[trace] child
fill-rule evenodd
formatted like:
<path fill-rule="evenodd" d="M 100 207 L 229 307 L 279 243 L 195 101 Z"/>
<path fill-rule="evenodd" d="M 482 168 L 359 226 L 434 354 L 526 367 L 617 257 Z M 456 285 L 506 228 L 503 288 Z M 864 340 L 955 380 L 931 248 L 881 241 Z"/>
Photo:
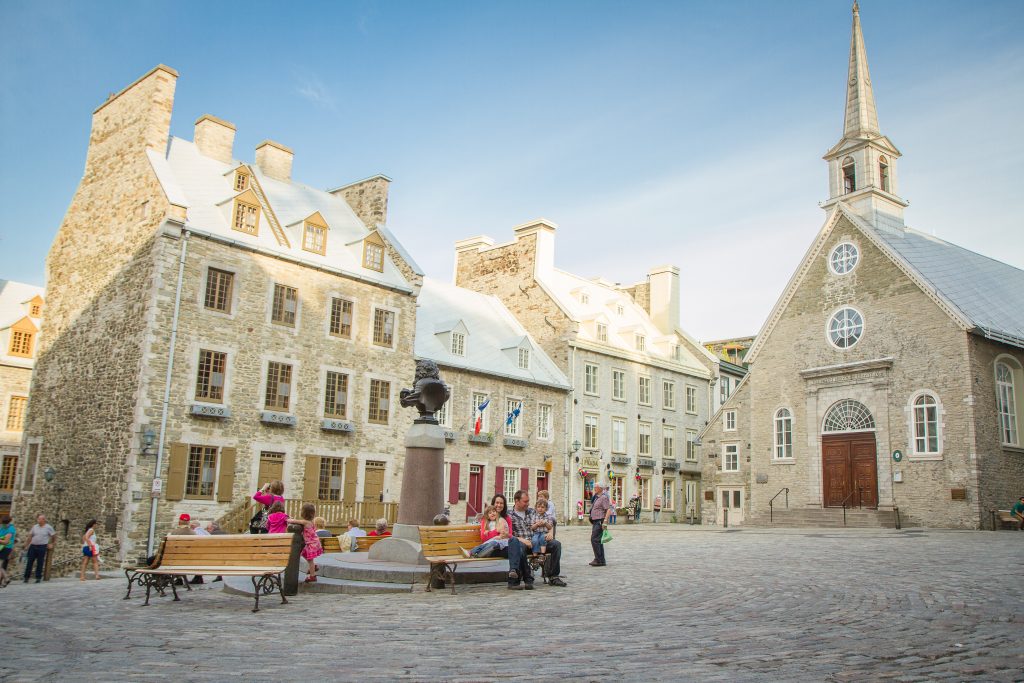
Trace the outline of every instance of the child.
<path fill-rule="evenodd" d="M 547 500 L 543 498 L 538 498 L 535 509 L 538 518 L 531 528 L 532 536 L 532 550 L 534 554 L 543 554 L 546 550 L 546 533 L 552 529 L 552 524 L 547 515 L 549 505 Z"/>
<path fill-rule="evenodd" d="M 507 521 L 499 515 L 496 506 L 492 505 L 486 508 L 481 526 L 481 544 L 468 551 L 463 548 L 463 553 L 468 557 L 488 557 L 497 549 L 506 548 L 509 542 Z"/>
<path fill-rule="evenodd" d="M 323 554 L 323 549 L 320 539 L 317 535 L 314 520 L 316 513 L 315 505 L 311 503 L 304 503 L 301 508 L 300 519 L 286 519 L 286 524 L 297 524 L 303 526 L 303 536 L 305 544 L 301 553 L 303 558 L 307 560 L 307 575 L 305 582 L 317 582 L 316 572 L 317 568 L 315 558 Z M 268 529 L 270 522 L 271 515 L 268 519 Z"/>
<path fill-rule="evenodd" d="M 284 503 L 281 501 L 276 501 L 270 507 L 268 511 L 267 522 L 267 533 L 287 533 L 287 526 L 289 522 L 288 516 L 285 511 Z"/>

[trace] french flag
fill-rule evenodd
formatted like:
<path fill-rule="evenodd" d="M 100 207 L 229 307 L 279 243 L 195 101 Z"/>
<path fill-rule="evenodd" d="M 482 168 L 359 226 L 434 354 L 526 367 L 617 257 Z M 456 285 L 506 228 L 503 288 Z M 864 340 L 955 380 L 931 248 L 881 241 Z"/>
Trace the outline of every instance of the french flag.
<path fill-rule="evenodd" d="M 482 424 L 482 416 L 489 403 L 490 399 L 489 398 L 481 404 L 477 406 L 477 414 L 475 422 L 474 433 L 475 435 L 479 435 L 481 430 Z"/>

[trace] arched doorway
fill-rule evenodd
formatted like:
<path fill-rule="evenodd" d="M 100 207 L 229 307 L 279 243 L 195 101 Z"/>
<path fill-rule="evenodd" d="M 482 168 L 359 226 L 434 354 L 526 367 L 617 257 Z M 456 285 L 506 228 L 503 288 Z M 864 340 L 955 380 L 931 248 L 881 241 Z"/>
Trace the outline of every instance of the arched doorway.
<path fill-rule="evenodd" d="M 865 405 L 852 399 L 844 399 L 832 405 L 826 413 L 822 427 L 822 460 L 824 507 L 838 507 L 843 505 L 876 508 L 878 504 L 877 466 L 874 418 Z"/>

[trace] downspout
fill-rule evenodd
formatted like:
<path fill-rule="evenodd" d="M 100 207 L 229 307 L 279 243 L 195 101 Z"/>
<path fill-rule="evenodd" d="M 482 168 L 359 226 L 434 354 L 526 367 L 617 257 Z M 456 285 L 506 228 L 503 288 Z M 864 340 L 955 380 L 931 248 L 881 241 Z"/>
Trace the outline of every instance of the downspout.
<path fill-rule="evenodd" d="M 575 411 L 573 405 L 573 401 L 575 390 L 575 374 L 574 370 L 575 354 L 575 347 L 569 346 L 569 383 L 571 388 L 566 397 L 566 437 L 564 442 L 565 452 L 564 487 L 564 500 L 566 520 L 566 525 L 570 523 L 575 510 L 575 504 L 571 504 L 573 474 L 572 461 L 572 448 L 571 443 L 575 433 Z"/>
<path fill-rule="evenodd" d="M 168 360 L 162 404 L 161 421 L 158 439 L 158 447 L 153 480 L 155 486 L 160 480 L 165 443 L 174 359 L 179 320 L 181 298 L 188 243 L 190 232 L 184 229 L 178 267 L 178 278 L 176 286 L 175 299 L 168 353 Z M 152 495 L 147 544 L 147 556 L 151 556 L 154 552 L 155 542 L 155 529 L 159 495 L 157 490 Z"/>

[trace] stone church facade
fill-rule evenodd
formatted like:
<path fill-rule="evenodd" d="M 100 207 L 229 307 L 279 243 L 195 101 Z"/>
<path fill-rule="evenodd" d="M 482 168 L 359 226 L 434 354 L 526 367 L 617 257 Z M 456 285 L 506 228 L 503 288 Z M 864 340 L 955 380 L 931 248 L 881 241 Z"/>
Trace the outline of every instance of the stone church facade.
<path fill-rule="evenodd" d="M 898 195 L 897 148 L 879 130 L 858 9 L 855 5 L 844 135 L 827 154 L 830 197 L 824 204 L 827 219 L 746 356 L 751 373 L 701 434 L 705 472 L 722 489 L 742 479 L 744 514 L 766 520 L 769 500 L 787 487 L 790 508 L 836 508 L 846 504 L 885 511 L 897 509 L 904 524 L 957 528 L 983 528 L 993 508 L 1004 508 L 1024 492 L 1024 445 L 1020 430 L 1024 384 L 1024 272 L 904 226 L 905 201 Z M 731 461 L 724 466 L 725 448 Z"/>

